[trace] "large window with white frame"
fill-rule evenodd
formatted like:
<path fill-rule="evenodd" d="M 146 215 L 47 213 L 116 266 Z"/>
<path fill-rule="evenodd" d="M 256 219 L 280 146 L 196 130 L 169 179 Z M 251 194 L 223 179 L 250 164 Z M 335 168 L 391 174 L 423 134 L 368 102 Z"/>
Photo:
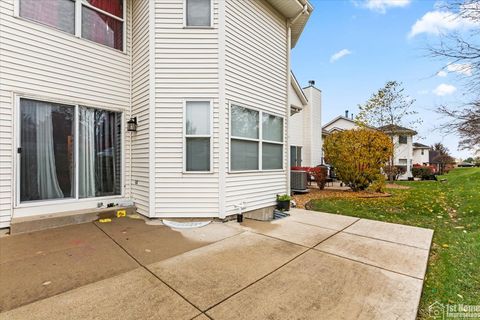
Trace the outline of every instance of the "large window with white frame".
<path fill-rule="evenodd" d="M 212 169 L 212 156 L 211 152 L 212 146 L 212 105 L 211 101 L 200 101 L 193 100 L 185 102 L 184 145 L 184 171 L 189 172 L 210 172 Z"/>
<path fill-rule="evenodd" d="M 125 20 L 124 14 L 125 10 L 125 0 L 23 0 L 19 0 L 19 16 L 31 20 L 50 26 L 63 31 L 110 47 L 119 50 L 123 50 L 124 46 Z"/>
<path fill-rule="evenodd" d="M 237 171 L 278 170 L 283 169 L 283 156 L 284 152 L 283 131 L 284 119 L 281 117 L 236 105 L 231 105 L 230 129 L 230 145 L 231 149 L 230 156 L 230 171 Z"/>
<path fill-rule="evenodd" d="M 19 155 L 19 202 L 61 199 L 69 198 L 74 199 L 121 195 L 121 189 L 122 156 L 121 137 L 122 113 L 76 105 L 68 105 L 21 98 L 19 109 L 20 134 L 18 151 Z"/>
<path fill-rule="evenodd" d="M 185 0 L 185 26 L 190 27 L 211 27 L 212 23 L 212 0 Z"/>

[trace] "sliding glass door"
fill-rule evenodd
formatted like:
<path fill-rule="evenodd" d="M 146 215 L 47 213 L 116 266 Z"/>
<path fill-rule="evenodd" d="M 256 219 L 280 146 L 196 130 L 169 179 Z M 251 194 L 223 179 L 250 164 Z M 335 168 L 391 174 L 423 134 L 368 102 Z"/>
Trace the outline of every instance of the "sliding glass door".
<path fill-rule="evenodd" d="M 117 195 L 121 195 L 121 113 L 80 106 L 71 106 L 20 98 L 20 202 L 72 198 L 88 198 Z"/>

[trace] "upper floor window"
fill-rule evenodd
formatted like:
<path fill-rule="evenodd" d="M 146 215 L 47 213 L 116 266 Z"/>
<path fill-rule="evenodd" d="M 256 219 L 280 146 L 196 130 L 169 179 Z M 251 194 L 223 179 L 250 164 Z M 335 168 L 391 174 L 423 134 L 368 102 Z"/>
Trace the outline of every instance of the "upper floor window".
<path fill-rule="evenodd" d="M 408 137 L 405 135 L 400 135 L 399 138 L 399 143 L 402 144 L 407 144 Z"/>
<path fill-rule="evenodd" d="M 212 0 L 186 0 L 186 27 L 211 27 Z"/>
<path fill-rule="evenodd" d="M 81 36 L 92 41 L 120 50 L 123 50 L 123 26 L 124 22 L 123 17 L 123 0 L 88 0 L 86 1 L 82 1 L 82 21 Z"/>
<path fill-rule="evenodd" d="M 75 1 L 69 0 L 48 0 L 44 1 L 34 0 L 20 0 L 19 5 L 19 15 L 22 17 L 39 22 L 69 33 L 75 34 Z"/>
<path fill-rule="evenodd" d="M 46 0 L 42 1 L 36 0 L 19 0 L 19 16 L 51 26 L 58 29 L 75 35 L 119 50 L 123 50 L 124 24 L 124 0 Z M 79 18 L 77 22 L 76 17 Z"/>

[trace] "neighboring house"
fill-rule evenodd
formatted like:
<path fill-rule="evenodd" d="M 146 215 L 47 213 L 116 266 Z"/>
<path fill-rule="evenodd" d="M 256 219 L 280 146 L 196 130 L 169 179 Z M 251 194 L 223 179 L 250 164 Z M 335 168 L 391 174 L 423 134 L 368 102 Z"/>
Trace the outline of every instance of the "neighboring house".
<path fill-rule="evenodd" d="M 328 134 L 328 133 L 332 133 L 336 131 L 340 131 L 353 129 L 358 128 L 358 127 L 357 123 L 353 120 L 353 115 L 350 119 L 349 117 L 349 110 L 345 111 L 345 116 L 339 116 L 335 118 L 327 123 L 322 127 L 324 131 Z"/>
<path fill-rule="evenodd" d="M 399 176 L 399 179 L 407 179 L 413 177 L 412 173 L 413 159 L 413 137 L 418 133 L 411 129 L 403 127 L 396 125 L 388 125 L 377 128 L 390 136 L 394 145 L 394 166 L 401 166 L 406 168 L 405 174 Z"/>
<path fill-rule="evenodd" d="M 399 166 L 404 166 L 406 169 L 406 173 L 400 176 L 399 179 L 407 179 L 412 176 L 411 169 L 412 169 L 414 152 L 413 147 L 413 136 L 417 134 L 416 131 L 406 128 L 394 125 L 395 126 L 389 125 L 377 128 L 375 128 L 382 131 L 391 137 L 394 145 L 394 165 Z M 354 117 L 349 118 L 349 112 L 345 110 L 345 116 L 338 116 L 323 126 L 323 130 L 326 131 L 327 135 L 337 131 L 347 130 L 359 128 L 356 122 L 352 118 Z"/>
<path fill-rule="evenodd" d="M 238 212 L 236 206 L 244 202 L 247 211 L 275 206 L 275 195 L 289 191 L 288 135 L 290 112 L 290 51 L 299 38 L 313 8 L 306 0 L 108 0 L 59 0 L 43 1 L 21 0 L 0 0 L 0 110 L 2 126 L 0 140 L 0 227 L 8 227 L 11 219 L 72 210 L 93 209 L 102 204 L 133 200 L 139 213 L 151 217 L 224 217 Z M 126 132 L 127 121 L 138 124 L 136 132 Z"/>
<path fill-rule="evenodd" d="M 322 164 L 322 142 L 321 109 L 321 91 L 315 87 L 315 81 L 310 81 L 308 87 L 302 89 L 295 78 L 292 73 L 291 102 L 291 114 L 289 122 L 289 135 L 288 140 L 290 147 L 290 165 L 293 166 L 313 167 Z"/>
<path fill-rule="evenodd" d="M 413 164 L 415 165 L 419 164 L 420 165 L 426 166 L 430 164 L 430 161 L 429 152 L 432 148 L 428 146 L 420 143 L 415 142 L 414 144 L 413 142 Z"/>

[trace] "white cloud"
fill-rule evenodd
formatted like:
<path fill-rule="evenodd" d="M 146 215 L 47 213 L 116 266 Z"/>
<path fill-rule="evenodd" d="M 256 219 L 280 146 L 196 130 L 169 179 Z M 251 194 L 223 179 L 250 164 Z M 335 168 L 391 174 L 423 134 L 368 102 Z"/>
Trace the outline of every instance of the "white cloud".
<path fill-rule="evenodd" d="M 442 70 L 438 72 L 437 75 L 439 77 L 445 77 L 447 76 L 447 72 L 446 72 Z"/>
<path fill-rule="evenodd" d="M 460 74 L 468 76 L 472 76 L 473 70 L 473 66 L 470 64 L 460 64 L 452 63 L 448 65 L 447 64 L 446 70 L 450 72 L 454 72 Z"/>
<path fill-rule="evenodd" d="M 411 2 L 411 0 L 362 0 L 364 1 L 352 0 L 356 7 L 357 6 L 363 7 L 373 11 L 375 11 L 383 14 L 386 13 L 387 9 L 397 7 L 403 7 L 408 6 Z"/>
<path fill-rule="evenodd" d="M 423 17 L 416 21 L 412 27 L 408 37 L 411 38 L 423 33 L 438 35 L 445 32 L 449 31 L 462 30 L 466 30 L 470 29 L 474 27 L 479 27 L 480 24 L 468 19 L 462 18 L 458 14 L 448 11 L 437 11 L 431 11 L 426 13 Z"/>
<path fill-rule="evenodd" d="M 330 61 L 332 63 L 348 55 L 352 54 L 353 53 L 349 50 L 347 49 L 343 49 L 339 51 L 331 56 Z"/>
<path fill-rule="evenodd" d="M 438 85 L 433 91 L 434 94 L 438 96 L 444 96 L 453 94 L 457 89 L 455 86 L 443 83 L 443 84 Z"/>

